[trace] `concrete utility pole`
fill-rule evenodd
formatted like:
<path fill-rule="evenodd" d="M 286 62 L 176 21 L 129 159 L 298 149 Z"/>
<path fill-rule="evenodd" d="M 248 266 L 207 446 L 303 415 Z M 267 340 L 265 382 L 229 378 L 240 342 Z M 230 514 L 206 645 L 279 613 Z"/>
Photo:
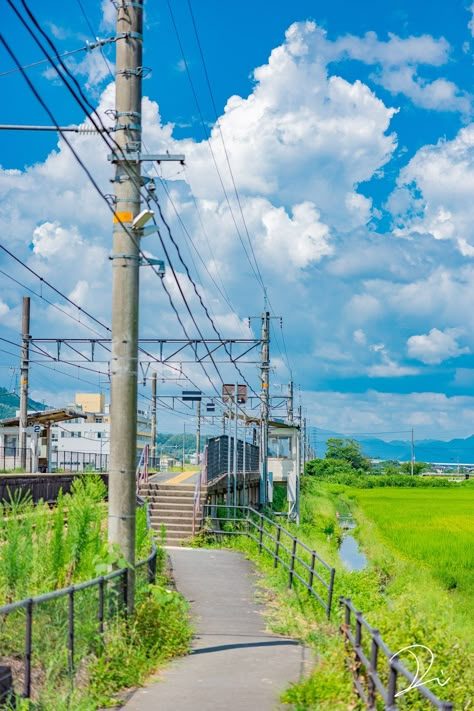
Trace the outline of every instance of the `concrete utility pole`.
<path fill-rule="evenodd" d="M 183 423 L 183 431 L 182 450 L 182 470 L 184 473 L 185 457 L 185 451 L 186 431 L 186 423 Z"/>
<path fill-rule="evenodd" d="M 412 429 L 411 432 L 411 464 L 410 468 L 412 477 L 414 474 L 414 464 L 415 460 L 414 443 L 414 429 Z"/>
<path fill-rule="evenodd" d="M 152 466 L 156 466 L 156 424 L 157 402 L 157 373 L 153 371 L 152 378 L 152 402 L 151 425 L 151 456 Z"/>
<path fill-rule="evenodd" d="M 196 455 L 197 459 L 196 463 L 199 467 L 199 463 L 201 444 L 201 401 L 197 401 L 197 412 L 196 435 Z"/>
<path fill-rule="evenodd" d="M 288 385 L 288 398 L 287 405 L 288 421 L 293 424 L 294 418 L 294 384 L 292 379 Z"/>
<path fill-rule="evenodd" d="M 122 37 L 116 44 L 116 87 L 115 140 L 119 146 L 112 158 L 116 166 L 115 180 L 115 208 L 113 238 L 112 337 L 111 372 L 111 418 L 109 488 L 109 542 L 118 546 L 130 567 L 128 571 L 127 602 L 129 612 L 133 612 L 134 602 L 135 525 L 136 493 L 135 475 L 136 467 L 138 329 L 139 301 L 139 239 L 143 232 L 134 229 L 133 221 L 140 211 L 140 197 L 141 173 L 139 156 L 141 147 L 142 58 L 143 0 L 134 0 L 134 2 L 117 4 L 117 18 L 116 35 Z M 134 160 L 128 160 L 127 155 L 134 154 Z"/>
<path fill-rule="evenodd" d="M 237 504 L 237 488 L 238 454 L 238 384 L 237 381 L 235 385 L 234 396 L 234 432 L 233 455 L 233 505 L 236 506 Z"/>
<path fill-rule="evenodd" d="M 265 505 L 267 501 L 268 461 L 268 432 L 269 410 L 270 395 L 269 390 L 270 356 L 270 313 L 266 310 L 262 315 L 262 352 L 261 375 L 261 431 L 260 446 L 261 450 L 260 455 L 261 461 L 260 484 L 260 504 Z"/>
<path fill-rule="evenodd" d="M 26 470 L 27 455 L 26 444 L 26 436 L 28 404 L 29 367 L 30 315 L 30 297 L 24 296 L 22 307 L 22 341 L 21 358 L 20 381 L 20 408 L 19 431 L 20 466 L 24 470 Z"/>

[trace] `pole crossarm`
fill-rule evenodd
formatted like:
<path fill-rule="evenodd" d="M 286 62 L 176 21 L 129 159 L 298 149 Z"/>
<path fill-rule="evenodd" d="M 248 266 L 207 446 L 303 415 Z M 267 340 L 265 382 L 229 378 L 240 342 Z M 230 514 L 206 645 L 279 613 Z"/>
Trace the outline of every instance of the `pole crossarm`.
<path fill-rule="evenodd" d="M 139 348 L 145 345 L 158 345 L 159 354 L 146 354 L 152 357 L 148 360 L 140 361 L 144 364 L 148 362 L 164 364 L 169 363 L 203 363 L 208 362 L 212 355 L 223 348 L 228 347 L 230 354 L 228 359 L 218 362 L 227 363 L 235 363 L 241 361 L 251 365 L 254 361 L 244 360 L 246 356 L 262 344 L 262 339 L 233 338 L 185 339 L 174 339 L 144 338 L 138 340 Z M 108 362 L 104 359 L 96 358 L 96 346 L 100 346 L 108 352 L 112 341 L 107 338 L 36 338 L 31 340 L 31 344 L 55 345 L 57 354 L 57 360 L 60 360 L 61 348 L 65 346 L 76 352 L 81 357 L 82 361 L 95 362 Z M 179 354 L 184 353 L 187 349 L 191 349 L 193 356 L 193 360 L 175 359 Z M 90 346 L 90 357 L 80 350 L 81 346 Z M 233 346 L 239 346 L 243 348 L 243 352 L 237 353 L 231 351 Z M 205 353 L 199 352 L 199 346 L 205 346 Z M 165 351 L 166 346 L 170 347 L 171 352 Z"/>

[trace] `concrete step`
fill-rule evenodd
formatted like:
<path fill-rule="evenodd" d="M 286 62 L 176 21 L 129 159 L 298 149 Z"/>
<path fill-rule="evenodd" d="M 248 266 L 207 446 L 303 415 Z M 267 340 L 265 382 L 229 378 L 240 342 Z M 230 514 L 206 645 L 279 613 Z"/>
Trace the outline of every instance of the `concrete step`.
<path fill-rule="evenodd" d="M 174 484 L 162 483 L 157 485 L 160 490 L 173 489 L 183 490 L 190 491 L 194 492 L 196 487 L 195 488 L 195 484 Z"/>
<path fill-rule="evenodd" d="M 177 488 L 172 489 L 161 489 L 154 492 L 148 495 L 151 496 L 162 498 L 177 497 L 187 499 L 194 499 L 194 491 L 181 490 Z"/>
<path fill-rule="evenodd" d="M 171 500 L 152 502 L 150 508 L 151 511 L 155 512 L 158 510 L 167 510 L 179 512 L 179 511 L 188 512 L 193 510 L 194 506 L 191 502 L 182 503 L 180 499 L 176 501 Z M 202 509 L 202 506 L 198 507 Z"/>
<path fill-rule="evenodd" d="M 151 510 L 150 515 L 156 517 L 161 516 L 165 516 L 170 518 L 183 519 L 192 519 L 193 515 L 193 509 L 185 510 L 175 510 L 170 508 L 164 507 L 158 507 Z M 197 509 L 196 514 L 198 516 L 202 516 L 202 511 Z"/>
<path fill-rule="evenodd" d="M 194 496 L 185 496 L 173 493 L 174 494 L 168 494 L 164 495 L 158 494 L 154 494 L 146 498 L 151 503 L 162 501 L 176 500 L 177 502 L 179 501 L 184 504 L 189 503 L 194 501 Z M 201 497 L 201 501 L 205 501 L 204 497 Z"/>
<path fill-rule="evenodd" d="M 152 525 L 164 525 L 168 531 L 192 531 L 192 521 L 187 522 L 185 521 L 181 521 L 157 520 L 153 521 L 152 519 Z"/>
<path fill-rule="evenodd" d="M 192 521 L 192 515 L 187 515 L 186 513 L 180 512 L 177 514 L 172 512 L 168 512 L 153 512 L 151 518 L 156 520 L 160 520 L 164 522 L 168 521 L 173 522 L 177 522 L 184 521 L 182 522 Z"/>

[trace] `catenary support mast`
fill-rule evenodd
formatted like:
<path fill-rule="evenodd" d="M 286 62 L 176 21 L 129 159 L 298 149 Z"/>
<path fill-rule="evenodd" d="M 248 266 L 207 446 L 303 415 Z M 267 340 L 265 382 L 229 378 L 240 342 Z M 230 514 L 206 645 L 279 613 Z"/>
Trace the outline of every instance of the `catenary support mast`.
<path fill-rule="evenodd" d="M 134 0 L 134 2 L 117 4 L 117 36 L 122 38 L 116 43 L 116 74 L 115 139 L 118 145 L 112 157 L 116 166 L 115 179 L 115 210 L 113 232 L 112 338 L 111 373 L 111 432 L 109 482 L 109 543 L 118 545 L 130 567 L 128 572 L 127 603 L 129 611 L 133 611 L 134 601 L 135 526 L 136 487 L 135 479 L 136 459 L 137 391 L 139 288 L 139 246 L 140 230 L 133 230 L 133 221 L 140 211 L 140 172 L 142 77 L 142 46 L 143 0 Z"/>
<path fill-rule="evenodd" d="M 22 306 L 22 341 L 21 358 L 20 381 L 20 407 L 19 432 L 20 466 L 26 472 L 27 457 L 26 440 L 27 435 L 26 431 L 27 425 L 28 399 L 29 373 L 29 346 L 30 336 L 29 332 L 30 328 L 30 297 L 24 296 Z"/>
<path fill-rule="evenodd" d="M 268 431 L 270 394 L 269 389 L 270 359 L 269 347 L 270 345 L 270 313 L 266 310 L 262 315 L 262 352 L 261 375 L 261 439 L 260 444 L 261 448 L 260 459 L 261 457 L 260 488 L 260 504 L 265 505 L 267 501 L 268 473 Z"/>
<path fill-rule="evenodd" d="M 153 371 L 152 378 L 152 401 L 151 424 L 151 456 L 152 466 L 155 467 L 156 465 L 156 429 L 157 407 L 157 373 Z"/>

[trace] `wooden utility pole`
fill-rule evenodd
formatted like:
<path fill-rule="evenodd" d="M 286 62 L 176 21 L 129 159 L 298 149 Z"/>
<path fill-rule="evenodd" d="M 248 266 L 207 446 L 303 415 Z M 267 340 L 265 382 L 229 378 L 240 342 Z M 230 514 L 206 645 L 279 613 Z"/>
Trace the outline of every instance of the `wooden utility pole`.
<path fill-rule="evenodd" d="M 20 466 L 26 471 L 27 455 L 27 447 L 26 449 L 27 434 L 26 430 L 27 426 L 28 402 L 29 371 L 30 311 L 30 297 L 24 296 L 22 306 L 22 340 L 21 357 L 20 380 L 20 407 L 19 432 Z"/>
<path fill-rule="evenodd" d="M 151 425 L 151 458 L 152 466 L 155 467 L 156 465 L 156 423 L 157 401 L 157 373 L 153 371 L 152 378 L 152 402 Z"/>
<path fill-rule="evenodd" d="M 135 219 L 140 212 L 141 166 L 140 162 L 141 138 L 143 0 L 117 4 L 116 81 L 115 124 L 114 136 L 117 145 L 111 159 L 116 167 L 114 183 L 115 189 L 115 210 L 113 230 L 112 331 L 111 378 L 111 415 L 108 536 L 110 543 L 118 546 L 128 564 L 127 607 L 132 613 L 134 605 L 135 564 L 136 458 L 139 290 L 139 240 L 143 233 Z"/>
<path fill-rule="evenodd" d="M 262 360 L 261 367 L 261 416 L 260 461 L 261 465 L 260 478 L 260 504 L 265 505 L 267 501 L 268 463 L 268 432 L 269 410 L 270 395 L 269 390 L 270 356 L 269 350 L 270 342 L 270 313 L 266 310 L 262 315 L 262 352 L 261 356 Z"/>

